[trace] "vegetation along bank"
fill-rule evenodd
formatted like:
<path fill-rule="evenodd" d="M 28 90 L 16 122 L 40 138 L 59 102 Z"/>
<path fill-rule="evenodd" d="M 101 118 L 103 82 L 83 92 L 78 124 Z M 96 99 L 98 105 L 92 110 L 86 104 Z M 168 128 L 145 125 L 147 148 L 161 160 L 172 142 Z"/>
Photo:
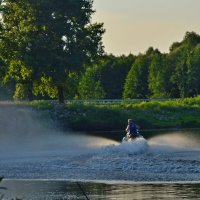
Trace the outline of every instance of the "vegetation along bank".
<path fill-rule="evenodd" d="M 124 130 L 127 123 L 127 118 L 133 118 L 137 124 L 141 125 L 141 129 L 150 129 L 173 128 L 200 128 L 200 96 L 193 98 L 189 98 L 173 100 L 163 101 L 156 100 L 148 101 L 144 101 L 132 103 L 127 102 L 115 103 L 71 103 L 59 104 L 53 103 L 46 101 L 34 101 L 29 104 L 36 110 L 38 110 L 42 113 L 47 113 L 50 117 L 58 126 L 64 130 L 69 129 L 76 131 L 113 131 Z"/>

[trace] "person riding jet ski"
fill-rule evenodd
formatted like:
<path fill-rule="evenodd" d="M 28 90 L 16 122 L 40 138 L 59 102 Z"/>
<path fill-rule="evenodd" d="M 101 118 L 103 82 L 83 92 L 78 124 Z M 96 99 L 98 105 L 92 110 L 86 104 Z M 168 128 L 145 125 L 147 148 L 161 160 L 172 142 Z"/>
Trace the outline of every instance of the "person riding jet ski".
<path fill-rule="evenodd" d="M 126 129 L 125 130 L 127 133 L 125 137 L 124 136 L 123 141 L 128 141 L 130 139 L 134 139 L 141 136 L 139 133 L 139 128 L 140 128 L 137 124 L 136 125 L 132 119 L 128 119 L 128 124 Z"/>

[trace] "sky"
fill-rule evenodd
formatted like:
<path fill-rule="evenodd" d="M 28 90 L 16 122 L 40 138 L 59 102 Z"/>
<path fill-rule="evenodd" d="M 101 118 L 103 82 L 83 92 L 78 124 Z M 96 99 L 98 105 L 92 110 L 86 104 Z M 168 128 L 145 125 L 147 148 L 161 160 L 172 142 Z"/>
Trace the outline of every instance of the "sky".
<path fill-rule="evenodd" d="M 181 41 L 187 31 L 193 31 L 200 35 L 200 0 L 94 0 L 93 7 L 96 11 L 92 20 L 94 22 L 103 22 L 106 32 L 103 37 L 103 42 L 106 52 L 116 55 L 127 55 L 131 53 L 135 55 L 146 52 L 146 50 L 150 47 L 158 48 L 161 52 L 168 52 L 170 47 L 173 42 Z"/>

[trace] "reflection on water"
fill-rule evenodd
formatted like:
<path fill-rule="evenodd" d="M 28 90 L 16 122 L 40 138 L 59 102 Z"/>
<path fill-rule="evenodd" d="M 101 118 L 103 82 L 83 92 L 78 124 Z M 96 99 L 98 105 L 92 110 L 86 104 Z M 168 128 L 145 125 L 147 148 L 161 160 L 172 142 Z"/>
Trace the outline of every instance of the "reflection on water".
<path fill-rule="evenodd" d="M 135 199 L 133 200 L 150 199 L 200 199 L 200 183 L 136 183 L 121 183 L 119 182 L 116 184 L 109 182 L 105 183 L 79 182 L 79 183 L 89 199 L 95 200 L 96 199 L 107 199 L 128 200 Z M 78 186 L 77 182 L 57 181 L 41 181 L 37 180 L 33 181 L 17 180 L 6 180 L 1 183 L 1 187 L 7 187 L 7 190 L 3 191 L 4 194 L 7 199 L 15 197 L 22 198 L 24 199 L 22 200 L 31 199 L 33 200 L 38 199 L 58 200 L 63 199 L 86 199 L 86 198 Z"/>

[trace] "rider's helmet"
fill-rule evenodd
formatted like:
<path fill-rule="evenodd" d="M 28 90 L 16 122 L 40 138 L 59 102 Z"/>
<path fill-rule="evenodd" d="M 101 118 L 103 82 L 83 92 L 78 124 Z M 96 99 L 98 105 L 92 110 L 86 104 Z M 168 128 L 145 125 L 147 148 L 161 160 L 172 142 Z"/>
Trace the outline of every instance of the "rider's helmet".
<path fill-rule="evenodd" d="M 132 123 L 134 121 L 132 119 L 128 119 L 128 124 Z"/>

